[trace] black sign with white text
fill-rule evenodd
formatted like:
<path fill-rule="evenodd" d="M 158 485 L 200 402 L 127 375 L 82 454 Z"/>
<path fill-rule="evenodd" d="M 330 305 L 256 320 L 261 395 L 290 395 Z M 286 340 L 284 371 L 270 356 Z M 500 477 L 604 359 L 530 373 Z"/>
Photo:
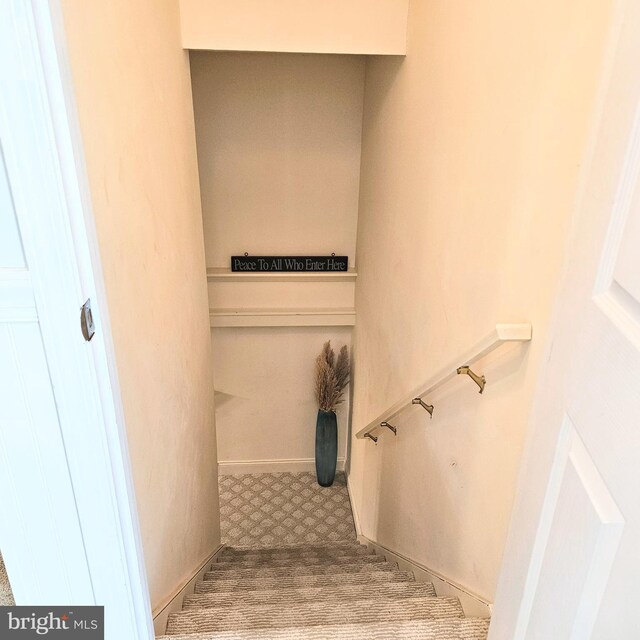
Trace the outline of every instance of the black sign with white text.
<path fill-rule="evenodd" d="M 331 272 L 340 272 L 348 270 L 348 256 L 231 256 L 231 272 L 238 272 Z"/>

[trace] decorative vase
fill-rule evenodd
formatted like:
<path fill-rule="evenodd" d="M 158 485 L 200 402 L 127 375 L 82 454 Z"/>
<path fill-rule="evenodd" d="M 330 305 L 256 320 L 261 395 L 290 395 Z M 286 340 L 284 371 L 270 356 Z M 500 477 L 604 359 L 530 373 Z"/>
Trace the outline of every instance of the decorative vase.
<path fill-rule="evenodd" d="M 315 455 L 317 482 L 321 486 L 328 487 L 333 484 L 335 476 L 337 460 L 337 418 L 334 411 L 326 411 L 319 409 L 317 415 L 315 449 Z"/>

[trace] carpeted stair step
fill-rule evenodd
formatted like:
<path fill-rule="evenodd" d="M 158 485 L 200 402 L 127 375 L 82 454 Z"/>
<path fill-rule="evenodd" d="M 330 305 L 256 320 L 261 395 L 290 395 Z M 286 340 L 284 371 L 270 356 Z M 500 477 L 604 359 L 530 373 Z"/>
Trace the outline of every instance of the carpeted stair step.
<path fill-rule="evenodd" d="M 222 569 L 217 569 L 218 564 L 213 565 L 217 570 L 205 572 L 204 580 L 215 580 L 223 576 L 230 578 L 240 578 L 283 577 L 291 575 L 324 575 L 346 573 L 362 573 L 380 571 L 394 571 L 398 565 L 382 561 L 374 563 L 316 565 L 298 565 L 282 567 L 263 566 L 244 568 L 237 568 L 233 566 L 229 566 Z"/>
<path fill-rule="evenodd" d="M 367 622 L 359 624 L 353 624 L 304 627 L 291 627 L 284 629 L 258 629 L 201 633 L 183 635 L 161 636 L 155 640 L 330 640 L 486 640 L 489 626 L 489 619 L 469 618 L 467 619 L 450 619 L 403 621 L 399 622 Z"/>
<path fill-rule="evenodd" d="M 361 585 L 374 583 L 379 584 L 382 588 L 389 583 L 402 582 L 414 582 L 414 575 L 410 572 L 395 570 L 389 571 L 334 574 L 304 575 L 293 575 L 257 578 L 230 577 L 227 572 L 211 580 L 196 582 L 195 593 L 199 594 L 208 593 L 234 593 L 243 592 L 240 597 L 244 598 L 246 592 L 298 588 L 326 587 L 332 585 Z"/>
<path fill-rule="evenodd" d="M 247 559 L 305 558 L 310 557 L 333 557 L 340 556 L 373 555 L 373 551 L 365 546 L 356 543 L 347 545 L 323 546 L 304 545 L 302 546 L 260 549 L 253 548 L 245 549 L 225 548 L 218 557 L 218 561 L 244 560 Z"/>
<path fill-rule="evenodd" d="M 212 564 L 211 571 L 223 571 L 233 568 L 241 569 L 255 567 L 285 567 L 317 565 L 362 564 L 369 564 L 384 563 L 386 559 L 382 556 L 372 555 L 355 555 L 353 556 L 343 556 L 325 557 L 311 556 L 303 558 L 269 558 L 265 559 L 259 558 L 240 559 L 227 561 L 219 561 Z"/>
<path fill-rule="evenodd" d="M 423 597 L 398 601 L 390 600 L 362 600 L 358 601 L 301 603 L 291 607 L 285 607 L 281 605 L 262 605 L 226 607 L 186 610 L 170 614 L 167 627 L 167 635 L 186 633 L 203 633 L 213 631 L 226 631 L 248 629 L 274 629 L 299 626 L 307 627 L 342 624 L 357 624 L 373 622 L 392 622 L 449 618 L 464 618 L 463 611 L 458 598 L 435 598 Z"/>
<path fill-rule="evenodd" d="M 374 583 L 369 583 L 358 585 L 337 585 L 333 584 L 303 589 L 285 589 L 254 591 L 243 594 L 241 601 L 243 605 L 280 604 L 288 605 L 305 602 L 388 599 L 402 599 L 422 597 L 437 597 L 433 584 L 424 582 L 399 582 L 386 584 Z M 237 606 L 239 602 L 238 594 L 234 591 L 220 594 L 195 594 L 186 596 L 183 603 L 183 609 L 223 607 L 228 606 Z"/>

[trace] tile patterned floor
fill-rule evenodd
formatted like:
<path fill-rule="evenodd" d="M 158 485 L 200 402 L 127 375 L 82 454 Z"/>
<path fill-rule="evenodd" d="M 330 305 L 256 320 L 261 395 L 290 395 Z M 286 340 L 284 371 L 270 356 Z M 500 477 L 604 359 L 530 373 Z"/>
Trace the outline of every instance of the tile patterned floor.
<path fill-rule="evenodd" d="M 269 546 L 354 541 L 356 536 L 349 498 L 344 474 L 339 472 L 332 487 L 325 488 L 318 485 L 314 473 L 276 473 L 272 474 L 247 474 L 219 477 L 222 542 L 231 546 Z"/>

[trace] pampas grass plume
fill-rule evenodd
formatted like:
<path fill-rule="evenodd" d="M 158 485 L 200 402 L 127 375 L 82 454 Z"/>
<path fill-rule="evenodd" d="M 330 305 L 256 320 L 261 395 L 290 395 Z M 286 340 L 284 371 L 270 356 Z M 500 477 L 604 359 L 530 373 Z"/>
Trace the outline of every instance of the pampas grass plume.
<path fill-rule="evenodd" d="M 346 345 L 342 347 L 336 360 L 334 351 L 329 340 L 323 346 L 321 353 L 316 357 L 315 376 L 315 392 L 319 408 L 324 411 L 335 411 L 337 405 L 343 401 L 344 390 L 349 382 L 350 374 L 350 369 L 348 349 Z"/>

